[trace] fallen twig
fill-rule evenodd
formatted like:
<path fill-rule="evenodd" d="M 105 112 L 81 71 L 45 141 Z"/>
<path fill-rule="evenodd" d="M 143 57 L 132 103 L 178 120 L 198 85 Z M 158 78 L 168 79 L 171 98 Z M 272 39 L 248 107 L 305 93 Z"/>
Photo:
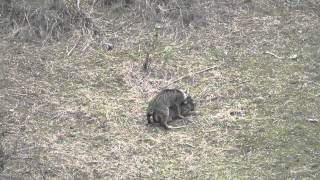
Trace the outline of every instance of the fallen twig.
<path fill-rule="evenodd" d="M 183 80 L 181 79 L 185 79 L 185 78 L 194 76 L 194 75 L 202 73 L 216 68 L 216 66 L 212 66 L 212 67 L 207 68 L 196 72 L 194 73 L 189 74 L 181 77 L 173 81 L 166 85 L 167 86 L 162 87 L 162 89 L 166 88 L 171 85 L 177 82 Z"/>
<path fill-rule="evenodd" d="M 314 118 L 308 118 L 307 121 L 310 122 L 315 123 L 319 122 L 319 120 Z"/>
<path fill-rule="evenodd" d="M 83 53 L 91 44 L 91 41 L 90 40 L 82 50 Z"/>
<path fill-rule="evenodd" d="M 271 52 L 267 51 L 262 54 L 268 54 L 273 56 L 278 59 L 283 59 L 287 58 L 291 60 L 295 60 L 299 57 L 298 56 L 297 54 L 293 54 L 288 57 L 281 57 Z"/>
<path fill-rule="evenodd" d="M 196 147 L 188 143 L 185 143 L 185 145 L 191 147 L 191 148 L 195 148 Z"/>
<path fill-rule="evenodd" d="M 279 59 L 283 59 L 283 57 L 281 57 L 271 52 L 267 51 L 265 52 L 264 53 L 264 54 L 268 54 L 273 56 Z"/>
<path fill-rule="evenodd" d="M 76 44 L 75 42 L 75 44 L 67 54 L 67 56 L 69 56 L 79 43 L 80 42 L 80 38 L 77 42 Z"/>
<path fill-rule="evenodd" d="M 144 72 L 148 72 L 150 64 L 150 56 L 148 52 L 146 54 L 145 60 L 143 64 L 143 68 Z"/>
<path fill-rule="evenodd" d="M 77 0 L 77 7 L 79 11 L 80 9 L 80 0 Z"/>

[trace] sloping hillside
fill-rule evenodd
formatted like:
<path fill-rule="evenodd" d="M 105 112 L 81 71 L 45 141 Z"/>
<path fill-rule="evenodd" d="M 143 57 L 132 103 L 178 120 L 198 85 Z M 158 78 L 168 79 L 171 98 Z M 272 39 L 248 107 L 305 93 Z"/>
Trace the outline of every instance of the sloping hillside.
<path fill-rule="evenodd" d="M 277 1 L 267 0 L 247 1 L 223 0 L 209 1 L 204 0 L 172 1 L 108 1 L 99 0 L 94 4 L 84 0 L 74 4 L 68 0 L 50 1 L 43 3 L 18 4 L 15 0 L 1 3 L 0 83 L 0 178 L 27 179 L 216 179 L 305 179 L 317 179 L 320 175 L 320 35 L 320 4 L 316 1 Z M 182 129 L 168 131 L 157 125 L 147 125 L 145 114 L 147 103 L 161 88 L 184 76 L 188 76 L 168 86 L 187 90 L 197 103 L 196 115 L 171 123 L 175 125 L 187 125 Z M 142 70 L 148 53 L 150 59 L 147 70 Z M 211 67 L 213 69 L 200 73 L 194 73 Z M 113 44 L 113 50 L 108 49 L 108 44 Z"/>

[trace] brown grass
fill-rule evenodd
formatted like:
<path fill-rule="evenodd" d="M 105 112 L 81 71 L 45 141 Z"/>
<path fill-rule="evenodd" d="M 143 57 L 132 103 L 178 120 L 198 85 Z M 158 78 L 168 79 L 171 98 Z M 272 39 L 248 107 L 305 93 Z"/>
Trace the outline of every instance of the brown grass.
<path fill-rule="evenodd" d="M 99 40 L 79 30 L 73 30 L 69 40 L 43 45 L 25 42 L 8 37 L 8 31 L 0 33 L 2 40 L 0 44 L 0 140 L 0 178 L 42 179 L 210 179 L 295 178 L 317 179 L 319 175 L 319 122 L 319 71 L 319 17 L 315 8 L 307 3 L 279 1 L 256 1 L 247 3 L 238 1 L 192 1 L 192 9 L 181 5 L 180 9 L 189 14 L 198 9 L 203 10 L 201 21 L 206 21 L 197 25 L 197 17 L 187 26 L 183 24 L 185 15 L 172 4 L 160 5 L 175 10 L 162 13 L 159 23 L 149 18 L 154 16 L 154 4 L 142 6 L 144 1 L 138 1 L 128 8 L 111 6 L 108 12 L 95 11 L 91 13 L 93 22 L 103 30 Z M 145 111 L 148 101 L 164 86 L 181 77 L 213 66 L 217 68 L 184 79 L 169 86 L 188 90 L 197 102 L 197 113 L 188 120 L 179 120 L 172 123 L 181 125 L 185 123 L 187 128 L 169 132 L 156 125 L 147 125 Z M 151 60 L 149 73 L 142 70 L 145 56 L 148 51 Z M 115 48 L 110 52 L 102 47 L 101 42 L 112 42 Z M 266 50 L 284 58 L 280 59 L 265 53 Z"/>

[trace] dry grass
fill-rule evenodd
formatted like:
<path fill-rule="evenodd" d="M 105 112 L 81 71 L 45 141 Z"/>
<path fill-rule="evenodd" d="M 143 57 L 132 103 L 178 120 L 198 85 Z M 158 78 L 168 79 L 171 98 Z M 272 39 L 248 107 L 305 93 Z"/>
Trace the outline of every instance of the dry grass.
<path fill-rule="evenodd" d="M 316 9 L 312 8 L 306 3 L 298 2 L 274 4 L 270 1 L 257 1 L 250 3 L 235 1 L 221 1 L 208 2 L 200 1 L 197 7 L 205 10 L 205 26 L 194 23 L 187 27 L 183 25 L 183 14 L 176 18 L 163 14 L 161 23 L 156 23 L 140 16 L 147 12 L 122 9 L 106 13 L 94 13 L 93 21 L 103 29 L 102 36 L 115 45 L 114 51 L 106 51 L 91 36 L 75 30 L 69 41 L 41 46 L 8 38 L 0 42 L 0 120 L 0 177 L 36 179 L 54 178 L 59 179 L 75 178 L 80 179 L 207 179 L 217 178 L 228 179 L 238 178 L 242 179 L 263 178 L 279 179 L 288 178 L 301 178 L 318 179 L 320 170 L 319 122 L 312 122 L 320 119 L 319 109 L 320 97 L 319 71 L 320 43 L 319 35 L 320 24 Z M 190 121 L 178 120 L 175 124 L 187 124 L 186 128 L 173 131 L 167 131 L 156 125 L 146 126 L 145 110 L 148 102 L 160 89 L 179 77 L 212 66 L 218 67 L 211 70 L 185 79 L 170 86 L 188 90 L 197 102 L 197 115 L 190 117 Z M 142 68 L 146 52 L 150 53 L 151 61 L 149 72 L 144 72 Z M 276 58 L 269 54 L 264 54 L 267 50 L 283 58 Z M 177 22 L 176 29 L 165 26 Z M 7 37 L 6 33 L 2 32 L 0 37 Z"/>
<path fill-rule="evenodd" d="M 84 34 L 98 34 L 99 31 L 93 23 L 90 17 L 90 11 L 87 13 L 77 7 L 77 5 L 68 0 L 50 0 L 46 1 L 38 0 L 21 1 L 17 0 L 8 0 L 0 2 L 1 24 L 1 31 L 10 35 L 6 38 L 14 38 L 30 42 L 37 43 L 41 42 L 43 44 L 54 41 L 64 40 L 68 39 L 74 30 L 76 29 Z M 85 7 L 88 8 L 89 5 Z"/>

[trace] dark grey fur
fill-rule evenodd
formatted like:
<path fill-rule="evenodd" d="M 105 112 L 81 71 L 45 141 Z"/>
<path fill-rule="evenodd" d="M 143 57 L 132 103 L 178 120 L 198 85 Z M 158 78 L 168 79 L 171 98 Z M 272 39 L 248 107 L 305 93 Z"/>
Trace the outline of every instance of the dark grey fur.
<path fill-rule="evenodd" d="M 191 115 L 192 113 L 195 109 L 195 104 L 191 96 L 188 96 L 186 100 L 186 103 L 182 103 L 181 106 L 181 115 L 185 117 Z M 174 120 L 179 119 L 179 118 L 176 106 L 171 106 L 169 110 L 169 115 L 172 120 Z M 153 116 L 153 120 L 154 122 L 158 123 L 161 121 L 158 119 L 156 119 L 156 115 L 154 113 Z"/>
<path fill-rule="evenodd" d="M 170 108 L 172 107 L 176 108 L 176 116 L 179 118 L 184 118 L 184 117 L 181 113 L 181 105 L 186 103 L 187 97 L 185 93 L 180 90 L 176 89 L 167 89 L 163 90 L 156 96 L 153 99 L 149 104 L 147 111 L 147 117 L 148 123 L 152 123 L 150 117 L 153 116 L 153 121 L 155 121 L 159 120 L 160 124 L 166 128 L 167 129 L 176 128 L 180 128 L 178 127 L 172 127 L 168 125 L 168 121 L 170 121 L 172 116 L 170 116 Z"/>

